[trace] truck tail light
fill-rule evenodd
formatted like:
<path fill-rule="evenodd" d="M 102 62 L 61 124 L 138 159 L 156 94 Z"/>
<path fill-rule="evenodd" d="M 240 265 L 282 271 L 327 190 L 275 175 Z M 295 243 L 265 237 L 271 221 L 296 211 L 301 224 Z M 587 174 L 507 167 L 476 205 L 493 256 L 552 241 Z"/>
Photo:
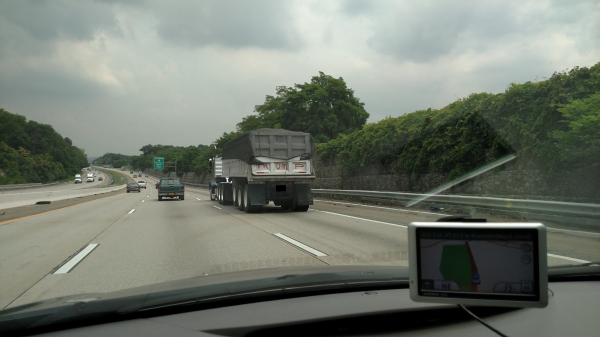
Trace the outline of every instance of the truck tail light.
<path fill-rule="evenodd" d="M 159 193 L 161 188 L 159 187 L 158 187 L 157 190 Z"/>
<path fill-rule="evenodd" d="M 185 186 L 182 185 L 182 190 L 185 190 Z"/>

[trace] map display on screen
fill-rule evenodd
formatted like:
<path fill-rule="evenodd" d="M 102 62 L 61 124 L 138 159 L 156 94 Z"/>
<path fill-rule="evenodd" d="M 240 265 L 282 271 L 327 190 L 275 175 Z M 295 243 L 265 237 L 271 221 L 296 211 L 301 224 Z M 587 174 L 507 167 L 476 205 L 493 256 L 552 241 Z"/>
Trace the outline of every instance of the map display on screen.
<path fill-rule="evenodd" d="M 534 233 L 481 232 L 460 230 L 429 229 L 419 231 L 419 239 L 418 246 L 420 266 L 420 291 L 431 296 L 444 296 L 443 293 L 468 293 L 525 296 L 535 296 L 535 273 L 536 267 L 534 261 Z"/>

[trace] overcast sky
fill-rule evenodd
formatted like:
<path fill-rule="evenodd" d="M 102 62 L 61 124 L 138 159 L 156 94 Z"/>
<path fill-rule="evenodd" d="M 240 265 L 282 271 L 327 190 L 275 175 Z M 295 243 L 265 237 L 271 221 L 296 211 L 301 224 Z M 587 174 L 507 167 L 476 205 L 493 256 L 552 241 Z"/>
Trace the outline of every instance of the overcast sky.
<path fill-rule="evenodd" d="M 332 1 L 313 0 L 301 1 L 124 1 L 115 0 L 93 1 L 46 1 L 0 0 L 0 107 L 36 121 L 49 124 L 92 156 L 113 152 L 136 154 L 141 146 L 148 144 L 194 145 L 211 143 L 224 132 L 233 130 L 242 117 L 253 113 L 254 106 L 264 102 L 265 95 L 274 94 L 276 86 L 307 82 L 320 71 L 335 77 L 342 77 L 366 106 L 371 122 L 429 107 L 439 108 L 475 92 L 503 92 L 510 83 L 541 80 L 558 71 L 578 66 L 590 66 L 600 61 L 600 0 L 532 1 L 426 1 L 368 1 L 364 0 Z"/>

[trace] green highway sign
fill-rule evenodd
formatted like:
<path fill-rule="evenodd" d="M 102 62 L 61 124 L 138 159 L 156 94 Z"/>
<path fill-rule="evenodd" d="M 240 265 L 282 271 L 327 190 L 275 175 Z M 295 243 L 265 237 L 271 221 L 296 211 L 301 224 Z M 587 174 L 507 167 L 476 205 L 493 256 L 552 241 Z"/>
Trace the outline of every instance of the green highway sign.
<path fill-rule="evenodd" d="M 154 169 L 159 170 L 163 170 L 164 168 L 164 157 L 154 157 Z"/>

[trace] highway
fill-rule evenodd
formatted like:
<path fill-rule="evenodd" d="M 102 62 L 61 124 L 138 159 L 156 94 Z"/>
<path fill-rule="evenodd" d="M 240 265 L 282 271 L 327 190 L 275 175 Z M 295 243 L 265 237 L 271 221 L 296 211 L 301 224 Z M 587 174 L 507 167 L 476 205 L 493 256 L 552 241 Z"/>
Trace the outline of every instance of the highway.
<path fill-rule="evenodd" d="M 22 189 L 0 190 L 0 210 L 10 208 L 35 204 L 38 201 L 54 201 L 97 193 L 96 188 L 100 187 L 104 187 L 108 185 L 110 178 L 105 174 L 96 170 L 92 171 L 95 176 L 95 182 L 86 182 L 86 175 L 91 171 L 82 171 L 81 175 L 83 183 L 74 185 L 73 181 L 64 183 L 59 183 L 41 187 Z M 102 182 L 98 179 L 102 177 Z"/>
<path fill-rule="evenodd" d="M 266 207 L 263 213 L 248 214 L 210 200 L 206 189 L 186 187 L 186 200 L 169 199 L 159 202 L 154 188 L 155 178 L 144 177 L 149 187 L 139 193 L 121 193 L 54 211 L 0 223 L 0 285 L 0 309 L 44 299 L 74 294 L 112 291 L 160 282 L 232 271 L 286 266 L 359 264 L 407 266 L 407 232 L 405 226 L 414 221 L 434 221 L 440 217 L 439 213 L 317 200 L 307 213 L 283 211 L 272 205 Z M 548 237 L 549 265 L 576 264 L 589 261 L 600 261 L 600 242 L 597 234 L 570 234 L 549 232 Z"/>

